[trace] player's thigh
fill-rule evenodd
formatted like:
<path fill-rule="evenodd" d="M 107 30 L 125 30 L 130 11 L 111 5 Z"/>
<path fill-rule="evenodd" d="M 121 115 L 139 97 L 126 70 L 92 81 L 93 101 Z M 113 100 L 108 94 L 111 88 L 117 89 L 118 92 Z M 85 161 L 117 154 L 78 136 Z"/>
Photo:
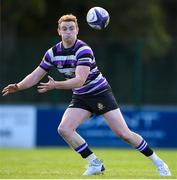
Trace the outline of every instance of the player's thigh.
<path fill-rule="evenodd" d="M 66 111 L 65 111 L 61 121 L 60 126 L 63 126 L 68 128 L 71 129 L 75 130 L 86 118 L 90 117 L 91 113 L 89 111 L 79 108 L 67 108 Z"/>
<path fill-rule="evenodd" d="M 125 132 L 123 133 L 128 132 L 130 131 L 125 121 L 119 108 L 108 112 L 104 114 L 103 115 L 111 129 L 115 132 L 117 133 L 115 134 L 123 134 L 121 133 Z"/>

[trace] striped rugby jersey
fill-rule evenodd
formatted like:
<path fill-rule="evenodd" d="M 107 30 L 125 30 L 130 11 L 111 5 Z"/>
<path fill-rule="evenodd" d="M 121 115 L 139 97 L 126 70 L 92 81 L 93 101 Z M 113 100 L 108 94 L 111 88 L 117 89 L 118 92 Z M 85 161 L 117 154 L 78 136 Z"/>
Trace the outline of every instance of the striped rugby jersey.
<path fill-rule="evenodd" d="M 53 66 L 57 68 L 58 71 L 62 74 L 65 79 L 70 79 L 75 77 L 75 72 L 76 66 L 82 65 L 85 66 L 89 66 L 90 68 L 90 72 L 83 86 L 81 87 L 72 89 L 74 95 L 75 94 L 79 95 L 90 94 L 94 94 L 95 92 L 99 92 L 99 90 L 102 92 L 107 90 L 109 86 L 107 80 L 104 78 L 96 65 L 95 58 L 92 49 L 84 42 L 80 40 L 76 40 L 75 44 L 71 48 L 65 49 L 63 46 L 62 42 L 60 42 L 48 50 L 45 54 L 39 66 L 44 69 L 44 70 L 49 71 Z"/>

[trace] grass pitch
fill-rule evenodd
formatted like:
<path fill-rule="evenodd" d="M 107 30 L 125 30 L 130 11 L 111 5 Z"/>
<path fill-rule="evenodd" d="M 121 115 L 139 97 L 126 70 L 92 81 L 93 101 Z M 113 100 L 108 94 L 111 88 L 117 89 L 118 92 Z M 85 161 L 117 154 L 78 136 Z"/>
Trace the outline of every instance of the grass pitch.
<path fill-rule="evenodd" d="M 114 149 L 94 148 L 93 150 L 98 157 L 103 160 L 106 168 L 104 175 L 92 176 L 86 177 L 82 176 L 83 171 L 84 172 L 87 162 L 78 155 L 68 148 L 42 148 L 40 149 L 0 149 L 0 179 L 128 179 L 159 179 L 161 178 L 157 173 L 155 168 L 151 161 L 140 153 L 135 150 L 131 149 Z M 173 176 L 164 178 L 162 179 L 177 179 L 177 150 L 156 150 L 156 153 L 168 164 Z"/>

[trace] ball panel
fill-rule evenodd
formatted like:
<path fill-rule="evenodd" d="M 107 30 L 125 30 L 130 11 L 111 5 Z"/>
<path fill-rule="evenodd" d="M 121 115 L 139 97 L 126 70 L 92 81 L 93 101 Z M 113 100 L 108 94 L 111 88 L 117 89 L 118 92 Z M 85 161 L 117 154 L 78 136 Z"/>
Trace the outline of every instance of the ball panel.
<path fill-rule="evenodd" d="M 97 16 L 95 11 L 94 8 L 92 8 L 88 11 L 87 15 L 86 19 L 87 17 L 87 22 L 89 23 L 97 21 Z"/>

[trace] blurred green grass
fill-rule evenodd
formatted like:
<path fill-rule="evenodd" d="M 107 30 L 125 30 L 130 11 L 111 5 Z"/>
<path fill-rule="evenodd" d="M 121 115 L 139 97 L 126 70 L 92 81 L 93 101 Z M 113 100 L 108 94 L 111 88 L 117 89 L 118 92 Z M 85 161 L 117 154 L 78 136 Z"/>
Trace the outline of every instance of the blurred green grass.
<path fill-rule="evenodd" d="M 103 175 L 87 177 L 82 176 L 82 174 L 85 170 L 85 166 L 87 165 L 87 162 L 69 148 L 48 148 L 26 149 L 0 149 L 0 179 L 128 179 L 162 179 L 157 173 L 155 168 L 153 164 L 149 159 L 145 157 L 140 153 L 133 149 L 129 149 L 93 148 L 94 153 L 101 159 L 103 160 L 106 167 L 106 171 Z M 159 149 L 155 152 L 168 164 L 173 176 L 171 177 L 167 177 L 164 179 L 177 179 L 177 149 L 169 150 L 165 149 L 159 150 Z"/>

